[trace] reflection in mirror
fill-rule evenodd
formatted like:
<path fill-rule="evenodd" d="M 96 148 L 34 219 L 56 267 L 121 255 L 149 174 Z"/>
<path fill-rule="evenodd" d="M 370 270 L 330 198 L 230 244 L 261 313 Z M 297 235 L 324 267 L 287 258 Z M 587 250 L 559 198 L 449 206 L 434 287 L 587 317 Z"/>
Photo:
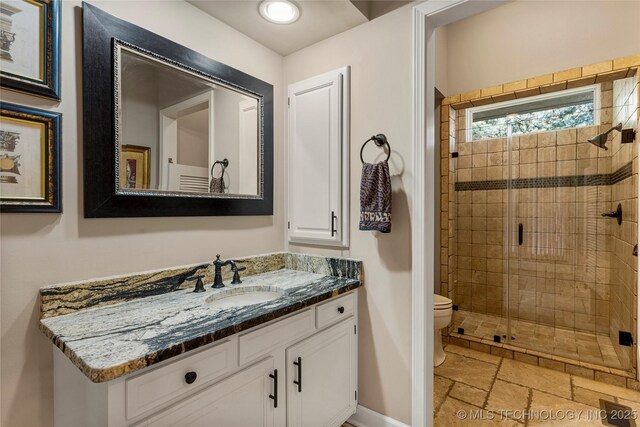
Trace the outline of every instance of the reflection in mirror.
<path fill-rule="evenodd" d="M 260 184 L 261 168 L 260 102 L 255 95 L 232 88 L 118 44 L 117 51 L 119 68 L 118 79 L 119 96 L 118 111 L 119 193 L 153 192 L 159 195 L 197 195 L 211 197 L 260 197 L 262 188 Z"/>

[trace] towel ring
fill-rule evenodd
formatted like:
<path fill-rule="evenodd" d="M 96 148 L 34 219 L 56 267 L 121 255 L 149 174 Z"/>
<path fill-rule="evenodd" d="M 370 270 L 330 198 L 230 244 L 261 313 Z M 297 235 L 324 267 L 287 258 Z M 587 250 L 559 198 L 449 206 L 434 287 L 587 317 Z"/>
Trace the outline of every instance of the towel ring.
<path fill-rule="evenodd" d="M 221 161 L 215 161 L 211 168 L 210 174 L 211 172 L 211 177 L 213 177 L 213 172 L 216 165 L 219 164 L 221 165 L 222 169 L 221 178 L 224 174 L 224 172 L 227 167 L 228 167 L 229 163 L 228 158 L 227 160 L 226 158 Z"/>
<path fill-rule="evenodd" d="M 388 148 L 388 151 L 386 161 L 390 159 L 391 152 L 391 148 L 389 142 L 384 134 L 378 134 L 373 136 L 364 143 L 361 148 L 360 153 L 361 163 L 365 163 L 363 156 L 363 151 L 368 142 L 374 141 L 375 145 L 382 148 L 385 144 Z"/>

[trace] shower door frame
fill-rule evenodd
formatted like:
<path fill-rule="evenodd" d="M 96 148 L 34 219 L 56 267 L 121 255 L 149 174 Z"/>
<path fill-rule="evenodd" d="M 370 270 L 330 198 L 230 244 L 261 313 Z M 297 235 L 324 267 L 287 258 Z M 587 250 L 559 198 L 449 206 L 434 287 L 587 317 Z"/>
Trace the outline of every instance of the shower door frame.
<path fill-rule="evenodd" d="M 434 182 L 439 182 L 439 177 L 434 175 L 438 164 L 435 136 L 435 112 L 436 28 L 489 10 L 504 4 L 509 0 L 478 1 L 468 0 L 440 0 L 424 2 L 413 7 L 413 54 L 412 151 L 414 172 L 412 194 L 412 354 L 411 425 L 417 427 L 433 425 L 433 344 L 434 336 L 433 323 L 434 315 L 432 286 L 425 286 L 436 280 L 435 256 L 436 242 L 435 202 L 437 194 Z"/>

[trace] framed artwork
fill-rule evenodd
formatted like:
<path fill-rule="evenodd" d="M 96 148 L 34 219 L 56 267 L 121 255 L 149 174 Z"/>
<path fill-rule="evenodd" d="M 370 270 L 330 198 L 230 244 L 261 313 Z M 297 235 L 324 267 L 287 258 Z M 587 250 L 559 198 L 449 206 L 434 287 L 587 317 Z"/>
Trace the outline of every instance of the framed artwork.
<path fill-rule="evenodd" d="M 47 98 L 60 99 L 60 30 L 61 0 L 3 0 L 0 4 L 0 74 L 1 86 L 8 89 L 27 93 Z"/>
<path fill-rule="evenodd" d="M 121 150 L 120 169 L 120 188 L 137 189 L 148 189 L 150 182 L 150 166 L 149 162 L 150 156 L 150 147 L 131 145 L 123 145 Z"/>
<path fill-rule="evenodd" d="M 61 127 L 61 114 L 27 107 L 0 102 L 0 212 L 61 212 L 61 155 L 60 151 Z"/>

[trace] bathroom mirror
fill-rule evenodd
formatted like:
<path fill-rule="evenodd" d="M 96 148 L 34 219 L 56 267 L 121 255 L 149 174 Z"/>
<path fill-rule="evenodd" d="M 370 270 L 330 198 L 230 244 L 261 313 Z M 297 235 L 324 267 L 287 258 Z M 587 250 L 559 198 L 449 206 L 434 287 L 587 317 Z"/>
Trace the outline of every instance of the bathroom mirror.
<path fill-rule="evenodd" d="M 253 94 L 212 81 L 160 60 L 116 41 L 117 68 L 116 72 L 118 124 L 117 133 L 119 165 L 117 182 L 118 192 L 124 194 L 139 190 L 163 193 L 191 193 L 211 197 L 238 195 L 245 197 L 256 197 L 260 196 L 258 176 L 261 168 L 259 152 L 259 98 Z"/>
<path fill-rule="evenodd" d="M 267 83 L 127 22 L 120 20 L 93 6 L 83 4 L 85 217 L 232 215 L 272 215 L 273 175 L 273 87 Z"/>

